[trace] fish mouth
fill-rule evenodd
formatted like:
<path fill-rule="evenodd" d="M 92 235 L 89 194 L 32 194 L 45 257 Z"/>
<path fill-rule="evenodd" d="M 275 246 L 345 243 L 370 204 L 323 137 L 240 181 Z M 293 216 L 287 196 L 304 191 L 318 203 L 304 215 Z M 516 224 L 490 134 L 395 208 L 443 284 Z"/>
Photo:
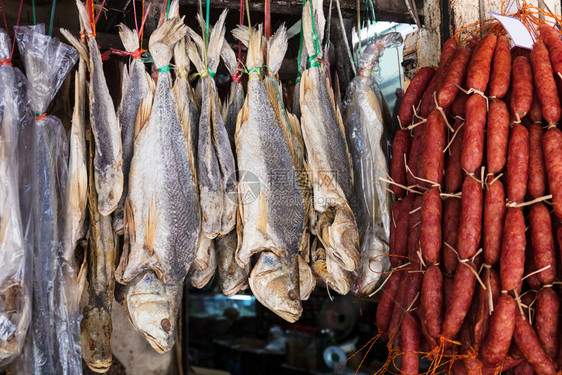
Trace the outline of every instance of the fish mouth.
<path fill-rule="evenodd" d="M 156 351 L 160 354 L 163 354 L 167 352 L 172 348 L 164 346 L 155 338 L 155 337 L 146 332 L 143 332 L 143 333 L 145 337 L 148 342 L 153 348 Z"/>
<path fill-rule="evenodd" d="M 279 316 L 285 320 L 290 323 L 294 323 L 295 322 L 299 319 L 302 314 L 302 311 L 296 312 L 291 311 L 289 310 L 278 308 L 273 308 L 272 310 Z"/>
<path fill-rule="evenodd" d="M 246 284 L 247 286 L 247 279 L 244 279 L 233 285 L 230 285 L 222 290 L 223 294 L 227 296 L 232 296 L 239 292 Z"/>
<path fill-rule="evenodd" d="M 106 373 L 109 369 L 110 368 L 112 363 L 110 362 L 100 362 L 102 363 L 97 363 L 87 364 L 89 369 L 97 373 Z"/>

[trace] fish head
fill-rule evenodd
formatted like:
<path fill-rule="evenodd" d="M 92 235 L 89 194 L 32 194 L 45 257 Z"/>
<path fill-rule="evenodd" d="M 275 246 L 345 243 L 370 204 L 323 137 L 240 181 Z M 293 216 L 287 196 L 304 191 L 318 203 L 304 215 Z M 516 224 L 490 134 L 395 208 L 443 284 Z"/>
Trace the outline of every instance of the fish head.
<path fill-rule="evenodd" d="M 176 326 L 178 314 L 178 310 L 182 295 L 182 288 L 181 283 L 177 284 L 168 284 L 161 280 L 152 272 L 148 272 L 133 280 L 125 296 L 125 304 L 129 319 L 137 331 L 142 334 L 152 347 L 159 353 L 164 353 L 170 350 L 175 344 Z"/>
<path fill-rule="evenodd" d="M 298 273 L 298 262 L 296 256 L 284 256 L 280 257 L 269 251 L 264 251 L 260 256 L 249 277 L 249 284 L 254 295 L 260 303 L 287 321 L 292 323 L 299 319 L 302 313 L 302 306 L 300 296 Z"/>

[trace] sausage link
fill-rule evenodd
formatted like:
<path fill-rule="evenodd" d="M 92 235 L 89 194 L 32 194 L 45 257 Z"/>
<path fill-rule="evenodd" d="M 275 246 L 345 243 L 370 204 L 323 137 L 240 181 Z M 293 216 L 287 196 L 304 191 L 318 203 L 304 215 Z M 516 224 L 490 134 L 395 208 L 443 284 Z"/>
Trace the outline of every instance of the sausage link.
<path fill-rule="evenodd" d="M 523 213 L 521 208 L 510 207 L 507 210 L 504 227 L 500 263 L 500 274 L 502 289 L 509 291 L 515 289 L 520 285 L 524 270 L 525 258 L 525 248 L 526 244 L 525 233 L 525 223 Z"/>
<path fill-rule="evenodd" d="M 446 145 L 446 127 L 444 119 L 438 110 L 434 110 L 429 116 L 425 127 L 425 139 L 428 140 L 424 145 L 422 153 L 422 158 L 423 178 L 436 184 L 441 184 L 443 176 L 444 164 L 444 155 L 443 151 Z"/>
<path fill-rule="evenodd" d="M 530 120 L 534 123 L 541 123 L 542 121 L 542 112 L 539 100 L 535 89 L 533 96 L 533 98 L 530 110 L 528 115 Z"/>
<path fill-rule="evenodd" d="M 484 146 L 485 132 L 486 116 L 487 112 L 486 103 L 483 97 L 478 94 L 472 94 L 467 101 L 466 106 L 466 112 L 462 146 L 461 157 L 461 164 L 463 169 L 468 173 L 473 173 L 482 165 Z"/>
<path fill-rule="evenodd" d="M 407 256 L 408 252 L 408 238 L 410 231 L 409 223 L 410 215 L 415 196 L 411 194 L 409 194 L 404 197 L 400 206 L 400 211 L 398 215 L 398 219 L 396 223 L 396 230 L 397 234 L 394 241 L 394 254 L 398 255 L 390 258 L 395 258 L 398 265 L 403 263 L 403 257 Z"/>
<path fill-rule="evenodd" d="M 408 156 L 408 166 L 410 171 L 406 176 L 406 181 L 409 186 L 416 184 L 416 177 L 422 177 L 417 175 L 417 167 L 420 162 L 422 153 L 425 125 L 425 123 L 422 123 L 415 128 L 412 142 Z"/>
<path fill-rule="evenodd" d="M 409 230 L 407 246 L 407 251 L 408 257 L 413 266 L 416 267 L 419 265 L 419 257 L 418 252 L 420 251 L 421 219 L 421 207 L 424 196 L 418 195 L 413 202 L 411 210 L 414 211 L 410 216 L 408 226 L 409 226 Z"/>
<path fill-rule="evenodd" d="M 560 39 L 560 34 L 554 28 L 549 25 L 543 24 L 539 29 L 540 35 L 548 50 L 551 63 L 553 69 L 555 74 L 562 73 L 562 42 Z"/>
<path fill-rule="evenodd" d="M 543 136 L 543 152 L 548 180 L 548 184 L 550 192 L 553 196 L 552 201 L 555 214 L 560 218 L 562 218 L 562 132 L 558 129 L 554 128 L 546 131 Z"/>
<path fill-rule="evenodd" d="M 445 154 L 445 174 L 444 179 L 445 191 L 449 193 L 454 193 L 460 190 L 463 181 L 464 175 L 460 161 L 461 157 L 464 125 L 462 126 L 463 122 L 461 119 L 457 119 L 453 126 L 455 137 L 452 142 L 449 149 Z"/>
<path fill-rule="evenodd" d="M 502 181 L 498 179 L 489 184 L 485 196 L 484 211 L 483 240 L 483 250 L 486 263 L 492 265 L 498 262 L 500 255 L 505 214 L 506 213 L 505 198 L 505 194 Z"/>
<path fill-rule="evenodd" d="M 476 252 L 481 239 L 482 219 L 482 205 L 483 195 L 481 183 L 470 177 L 466 177 L 463 184 L 461 200 L 461 212 L 457 245 L 457 250 L 461 259 L 466 259 L 472 257 Z"/>
<path fill-rule="evenodd" d="M 534 323 L 538 337 L 546 354 L 549 356 L 552 361 L 556 361 L 558 350 L 558 338 L 559 318 L 558 316 L 560 304 L 559 299 L 555 291 L 550 288 L 543 288 L 537 295 L 536 305 L 535 309 L 536 313 Z"/>
<path fill-rule="evenodd" d="M 437 96 L 439 106 L 443 108 L 450 106 L 454 100 L 459 90 L 458 86 L 462 85 L 463 81 L 466 76 L 466 72 L 471 53 L 469 49 L 465 48 L 459 48 L 453 57 L 447 73 L 439 90 Z"/>
<path fill-rule="evenodd" d="M 448 339 L 453 339 L 460 329 L 470 307 L 475 288 L 476 276 L 469 268 L 470 267 L 476 272 L 473 262 L 467 262 L 458 265 L 455 275 L 450 297 L 442 328 L 442 336 Z"/>
<path fill-rule="evenodd" d="M 402 260 L 395 256 L 396 252 L 395 247 L 395 241 L 397 229 L 397 225 L 400 213 L 402 201 L 396 201 L 392 206 L 391 213 L 390 234 L 389 243 L 389 260 L 392 266 L 395 267 L 399 266 Z"/>
<path fill-rule="evenodd" d="M 438 262 L 440 256 L 442 232 L 441 228 L 442 206 L 440 195 L 438 186 L 424 192 L 421 208 L 421 222 L 420 243 L 423 259 L 428 266 L 434 263 Z"/>
<path fill-rule="evenodd" d="M 510 47 L 508 39 L 503 37 L 499 37 L 496 44 L 492 64 L 489 86 L 489 95 L 498 98 L 503 98 L 506 94 L 509 88 L 511 73 L 512 57 L 511 59 Z"/>
<path fill-rule="evenodd" d="M 461 200 L 454 197 L 449 197 L 444 200 L 443 205 L 443 218 L 442 227 L 443 243 L 442 247 L 443 253 L 443 268 L 446 273 L 453 274 L 456 270 L 458 262 L 457 256 L 453 250 L 449 246 L 456 250 L 457 246 L 457 242 L 461 209 Z"/>
<path fill-rule="evenodd" d="M 405 314 L 401 327 L 401 333 L 399 342 L 399 346 L 402 352 L 401 374 L 408 375 L 417 375 L 419 371 L 419 360 L 420 338 L 420 329 L 418 320 L 414 313 L 409 312 Z"/>
<path fill-rule="evenodd" d="M 456 95 L 455 99 L 451 105 L 451 114 L 454 116 L 461 116 L 463 119 L 466 113 L 466 102 L 469 96 L 469 95 L 461 91 Z"/>
<path fill-rule="evenodd" d="M 524 319 L 518 311 L 515 315 L 516 319 L 514 334 L 513 336 L 516 343 L 524 355 L 527 361 L 533 369 L 536 374 L 541 375 L 556 375 L 556 370 L 554 364 L 547 355 L 542 347 L 540 342 L 534 330 L 527 320 Z"/>
<path fill-rule="evenodd" d="M 484 342 L 481 353 L 483 363 L 487 366 L 498 366 L 507 354 L 511 343 L 515 325 L 515 321 L 516 305 L 515 301 L 511 296 L 504 294 L 499 297 L 492 314 L 488 333 Z"/>
<path fill-rule="evenodd" d="M 529 134 L 525 126 L 516 123 L 513 128 L 509 142 L 508 150 L 507 171 L 507 194 L 509 202 L 515 202 L 519 203 L 523 201 L 527 190 L 527 186 L 529 163 Z"/>
<path fill-rule="evenodd" d="M 441 67 L 443 67 L 455 53 L 459 48 L 459 47 L 458 43 L 454 37 L 450 37 L 447 41 L 446 40 L 442 48 L 441 53 L 439 65 Z"/>
<path fill-rule="evenodd" d="M 404 312 L 408 306 L 406 304 L 406 296 L 407 290 L 409 283 L 409 276 L 410 274 L 406 271 L 402 272 L 398 272 L 400 275 L 400 281 L 394 304 L 392 308 L 392 312 L 390 320 L 388 325 L 387 334 L 389 341 L 393 341 L 399 333 L 401 320 Z"/>
<path fill-rule="evenodd" d="M 420 117 L 426 118 L 435 108 L 435 104 L 434 95 L 437 91 L 439 83 L 439 79 L 442 74 L 443 68 L 440 66 L 436 73 L 434 74 L 427 87 L 422 97 L 420 108 Z"/>
<path fill-rule="evenodd" d="M 382 295 L 377 307 L 376 316 L 376 322 L 379 332 L 387 333 L 392 315 L 392 313 L 397 295 L 401 279 L 401 274 L 407 271 L 400 271 L 402 272 L 394 271 L 389 277 L 389 279 L 386 284 Z"/>
<path fill-rule="evenodd" d="M 556 276 L 556 263 L 555 248 L 550 213 L 547 207 L 541 203 L 537 203 L 530 207 L 529 216 L 531 242 L 534 264 L 537 270 L 550 266 L 549 268 L 537 274 L 538 277 L 543 284 L 551 284 Z"/>
<path fill-rule="evenodd" d="M 542 144 L 543 129 L 541 125 L 537 123 L 528 126 L 529 134 L 529 166 L 533 166 L 529 168 L 528 186 L 527 187 L 529 192 L 533 198 L 538 198 L 544 195 L 546 188 L 546 175 Z"/>
<path fill-rule="evenodd" d="M 479 42 L 471 57 L 468 67 L 466 83 L 469 89 L 474 89 L 483 93 L 486 91 L 490 77 L 491 66 L 497 40 L 497 36 L 493 34 L 489 34 Z"/>
<path fill-rule="evenodd" d="M 424 326 L 429 336 L 436 340 L 440 338 L 443 316 L 443 277 L 440 268 L 436 265 L 431 265 L 426 271 L 423 280 L 421 290 L 420 306 L 422 319 L 422 326 Z"/>
<path fill-rule="evenodd" d="M 499 275 L 492 269 L 487 269 L 483 281 L 486 287 L 486 289 L 479 287 L 477 308 L 474 324 L 474 339 L 473 339 L 475 348 L 480 348 L 485 338 L 489 328 L 489 322 L 490 310 L 489 306 L 490 300 L 490 294 L 492 297 L 493 306 L 495 306 L 500 295 L 500 289 L 501 291 Z"/>
<path fill-rule="evenodd" d="M 514 375 L 534 375 L 534 373 L 533 369 L 530 364 L 526 361 L 524 361 L 516 367 L 514 371 Z"/>
<path fill-rule="evenodd" d="M 525 274 L 528 275 L 525 279 L 526 282 L 529 287 L 534 290 L 539 290 L 543 284 L 536 273 L 531 274 L 537 270 L 534 260 L 534 256 L 530 242 L 532 242 L 528 239 L 527 243 L 525 267 Z"/>
<path fill-rule="evenodd" d="M 504 168 L 507 157 L 507 150 L 509 134 L 509 112 L 505 103 L 502 100 L 496 99 L 491 100 L 487 118 L 487 168 L 489 173 L 497 174 Z"/>
<path fill-rule="evenodd" d="M 518 56 L 513 59 L 512 68 L 512 84 L 510 108 L 515 117 L 517 114 L 521 120 L 524 117 L 530 109 L 533 98 L 533 79 L 531 65 L 528 58 L 524 56 Z"/>
<path fill-rule="evenodd" d="M 414 110 L 418 105 L 431 80 L 435 74 L 436 69 L 432 67 L 424 67 L 419 70 L 410 83 L 402 100 L 398 116 L 401 126 L 406 127 L 412 122 L 414 114 Z"/>
<path fill-rule="evenodd" d="M 553 71 L 549 56 L 549 53 L 544 43 L 539 41 L 535 43 L 531 52 L 531 62 L 533 71 L 535 88 L 541 106 L 543 118 L 550 124 L 554 124 L 558 122 L 561 114 L 561 110 L 556 83 L 553 75 Z"/>
<path fill-rule="evenodd" d="M 408 153 L 410 148 L 410 136 L 406 130 L 398 130 L 393 141 L 392 153 L 391 176 L 394 182 L 401 185 L 406 185 L 406 178 L 405 157 Z M 405 190 L 401 187 L 393 184 L 392 189 L 395 195 L 399 198 L 404 197 Z"/>

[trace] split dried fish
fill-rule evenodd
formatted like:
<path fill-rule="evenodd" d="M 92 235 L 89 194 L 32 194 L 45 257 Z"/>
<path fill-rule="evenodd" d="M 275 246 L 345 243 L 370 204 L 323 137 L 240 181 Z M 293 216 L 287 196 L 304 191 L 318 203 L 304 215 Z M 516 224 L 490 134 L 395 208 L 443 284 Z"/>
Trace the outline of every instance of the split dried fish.
<path fill-rule="evenodd" d="M 174 45 L 184 37 L 187 29 L 182 20 L 175 18 L 167 20 L 153 32 L 149 41 L 149 49 L 159 73 L 154 102 L 145 99 L 137 116 L 138 130 L 135 141 L 133 157 L 129 174 L 129 193 L 125 209 L 125 247 L 116 275 L 118 281 L 127 285 L 125 306 L 133 326 L 147 339 L 154 349 L 160 352 L 168 351 L 174 345 L 178 307 L 181 301 L 183 282 L 194 258 L 200 230 L 200 221 L 196 182 L 192 171 L 188 145 L 183 131 L 171 85 L 169 66 Z M 177 8 L 177 0 L 171 5 Z"/>
<path fill-rule="evenodd" d="M 311 60 L 311 65 L 302 75 L 300 88 L 301 124 L 314 193 L 314 207 L 319 216 L 328 215 L 333 220 L 318 220 L 316 231 L 326 251 L 326 255 L 346 271 L 354 271 L 360 264 L 358 231 L 353 214 L 348 203 L 352 195 L 353 188 L 352 165 L 340 112 L 335 105 L 334 96 L 329 84 L 326 70 L 315 57 L 321 54 L 321 48 L 317 42 L 322 39 L 325 22 L 321 1 L 314 0 L 313 11 L 311 14 L 311 5 L 308 0 L 303 7 L 303 29 L 305 45 Z M 314 29 L 318 34 L 313 38 L 313 21 L 315 25 Z"/>
<path fill-rule="evenodd" d="M 95 159 L 95 187 L 98 194 L 98 207 L 101 214 L 106 216 L 112 213 L 117 207 L 123 191 L 123 169 L 121 136 L 117 117 L 107 85 L 103 70 L 101 57 L 87 12 L 81 1 L 76 1 L 80 18 L 88 37 L 90 80 L 89 92 L 90 116 L 91 127 L 93 132 L 96 150 Z"/>

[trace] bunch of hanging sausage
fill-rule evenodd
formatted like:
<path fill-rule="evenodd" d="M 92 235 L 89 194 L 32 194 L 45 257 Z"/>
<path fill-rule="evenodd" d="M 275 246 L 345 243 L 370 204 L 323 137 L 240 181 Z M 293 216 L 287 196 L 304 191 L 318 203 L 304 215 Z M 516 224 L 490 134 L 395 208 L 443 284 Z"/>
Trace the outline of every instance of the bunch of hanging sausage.
<path fill-rule="evenodd" d="M 438 68 L 421 68 L 407 90 L 398 116 L 402 127 L 394 138 L 392 168 L 393 190 L 397 198 L 392 208 L 390 259 L 394 268 L 387 282 L 378 307 L 377 324 L 380 333 L 399 346 L 392 351 L 400 354 L 402 374 L 418 374 L 418 353 L 424 353 L 432 363 L 430 372 L 438 368 L 454 374 L 496 373 L 510 371 L 516 374 L 555 374 L 562 363 L 562 351 L 560 347 L 558 281 L 557 267 L 562 239 L 562 132 L 556 127 L 561 115 L 560 96 L 562 92 L 562 43 L 559 32 L 544 24 L 532 49 L 512 48 L 507 37 L 490 34 L 479 40 L 470 40 L 462 46 L 453 38 L 445 43 Z"/>

